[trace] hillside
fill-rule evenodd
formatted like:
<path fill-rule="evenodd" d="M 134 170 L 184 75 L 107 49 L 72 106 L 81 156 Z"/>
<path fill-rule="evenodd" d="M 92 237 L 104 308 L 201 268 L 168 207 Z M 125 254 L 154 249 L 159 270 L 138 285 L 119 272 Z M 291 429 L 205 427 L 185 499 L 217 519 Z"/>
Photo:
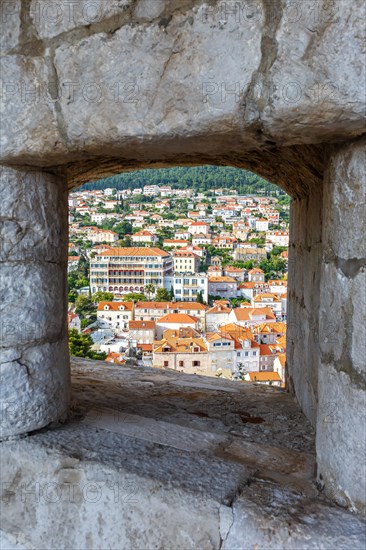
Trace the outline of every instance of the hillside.
<path fill-rule="evenodd" d="M 198 167 L 181 167 L 165 169 L 150 169 L 124 173 L 98 181 L 85 184 L 81 189 L 104 189 L 110 187 L 118 189 L 131 189 L 140 188 L 146 185 L 170 185 L 180 189 L 192 188 L 199 192 L 207 191 L 219 188 L 233 189 L 237 190 L 239 194 L 257 194 L 261 193 L 266 195 L 281 194 L 285 194 L 279 187 L 248 171 L 236 168 L 215 166 L 202 166 Z"/>

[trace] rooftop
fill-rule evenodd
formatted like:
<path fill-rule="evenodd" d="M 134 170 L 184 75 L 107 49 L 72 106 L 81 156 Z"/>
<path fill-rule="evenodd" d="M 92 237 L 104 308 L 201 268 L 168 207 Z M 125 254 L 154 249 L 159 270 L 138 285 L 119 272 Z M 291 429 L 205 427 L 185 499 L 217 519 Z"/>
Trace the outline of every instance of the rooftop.
<path fill-rule="evenodd" d="M 159 256 L 162 257 L 169 256 L 168 253 L 158 248 L 152 247 L 121 247 L 117 248 L 111 248 L 100 253 L 100 255 L 105 256 L 115 256 L 128 257 L 126 256 L 135 257 L 155 257 Z"/>

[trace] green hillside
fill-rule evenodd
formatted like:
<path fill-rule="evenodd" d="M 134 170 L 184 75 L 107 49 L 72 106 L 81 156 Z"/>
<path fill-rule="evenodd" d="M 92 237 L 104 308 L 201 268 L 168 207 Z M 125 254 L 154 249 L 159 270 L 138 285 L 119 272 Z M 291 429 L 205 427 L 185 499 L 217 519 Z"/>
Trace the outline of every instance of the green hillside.
<path fill-rule="evenodd" d="M 285 194 L 275 185 L 270 183 L 253 173 L 240 169 L 228 167 L 210 166 L 200 166 L 198 167 L 181 167 L 165 169 L 150 169 L 124 173 L 98 181 L 85 184 L 81 189 L 104 189 L 110 187 L 118 189 L 116 190 L 141 188 L 145 185 L 171 185 L 172 187 L 181 189 L 192 188 L 199 192 L 203 192 L 213 190 L 218 188 L 235 189 L 240 194 L 257 194 L 272 195 Z"/>

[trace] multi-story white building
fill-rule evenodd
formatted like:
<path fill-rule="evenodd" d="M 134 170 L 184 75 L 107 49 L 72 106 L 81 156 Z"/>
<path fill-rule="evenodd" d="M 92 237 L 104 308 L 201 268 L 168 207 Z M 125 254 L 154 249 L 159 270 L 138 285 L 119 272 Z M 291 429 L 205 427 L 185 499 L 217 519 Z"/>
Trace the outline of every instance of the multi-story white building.
<path fill-rule="evenodd" d="M 87 237 L 93 244 L 100 243 L 106 242 L 107 243 L 112 243 L 118 240 L 118 235 L 116 232 L 109 230 L 98 229 L 94 229 L 89 231 L 88 230 Z"/>
<path fill-rule="evenodd" d="M 178 301 L 186 302 L 191 301 L 196 301 L 198 292 L 202 292 L 202 299 L 206 302 L 208 301 L 208 278 L 206 273 L 196 273 L 183 273 L 182 274 L 176 273 L 171 277 L 165 278 L 165 282 L 164 286 L 169 290 L 173 287 L 175 298 Z"/>
<path fill-rule="evenodd" d="M 208 234 L 210 229 L 208 224 L 205 222 L 192 222 L 187 230 L 193 235 L 202 234 Z"/>
<path fill-rule="evenodd" d="M 98 304 L 97 313 L 97 319 L 104 322 L 109 324 L 112 330 L 119 334 L 120 331 L 127 330 L 129 322 L 133 319 L 134 313 L 134 302 L 117 302 L 113 301 L 111 302 L 103 301 Z"/>
<path fill-rule="evenodd" d="M 289 245 L 289 235 L 288 231 L 269 231 L 271 232 L 267 232 L 266 237 L 267 241 L 277 246 L 288 247 Z"/>
<path fill-rule="evenodd" d="M 158 237 L 154 234 L 149 231 L 145 230 L 141 230 L 143 231 L 139 231 L 131 236 L 131 239 L 133 243 L 143 243 L 155 245 L 158 241 Z"/>
<path fill-rule="evenodd" d="M 177 273 L 195 273 L 198 271 L 200 263 L 200 258 L 193 252 L 185 250 L 177 250 L 172 253 L 174 265 L 174 271 Z"/>
<path fill-rule="evenodd" d="M 159 287 L 163 286 L 165 277 L 173 274 L 173 261 L 171 255 L 158 248 L 138 247 L 131 247 L 129 248 L 112 248 L 101 253 L 91 260 L 90 267 L 90 282 L 91 292 L 94 293 L 100 290 L 123 294 L 130 292 L 144 292 L 146 284 L 152 284 Z"/>
<path fill-rule="evenodd" d="M 253 308 L 265 308 L 267 307 L 272 309 L 275 314 L 277 318 L 282 318 L 282 310 L 283 308 L 281 300 L 278 296 L 272 293 L 261 293 L 263 294 L 258 294 L 252 298 L 251 303 Z"/>

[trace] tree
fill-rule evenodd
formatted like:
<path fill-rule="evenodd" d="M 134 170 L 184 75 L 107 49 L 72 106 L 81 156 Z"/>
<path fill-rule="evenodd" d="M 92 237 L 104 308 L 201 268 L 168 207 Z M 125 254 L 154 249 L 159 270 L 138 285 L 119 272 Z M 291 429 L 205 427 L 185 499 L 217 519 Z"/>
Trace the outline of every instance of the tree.
<path fill-rule="evenodd" d="M 198 291 L 196 300 L 198 303 L 203 304 L 204 302 L 203 297 L 203 293 L 202 291 Z"/>
<path fill-rule="evenodd" d="M 96 304 L 97 304 L 102 301 L 107 301 L 107 302 L 115 300 L 114 299 L 114 294 L 110 292 L 100 291 L 99 291 L 92 295 L 92 301 Z"/>
<path fill-rule="evenodd" d="M 73 289 L 68 292 L 68 302 L 73 303 L 75 303 L 78 297 L 78 294 L 76 290 Z"/>
<path fill-rule="evenodd" d="M 93 340 L 89 334 L 81 334 L 75 329 L 69 329 L 69 349 L 70 355 L 87 358 L 104 360 L 106 357 L 106 353 L 102 352 L 96 352 L 91 349 L 93 345 Z"/>
<path fill-rule="evenodd" d="M 149 298 L 150 297 L 151 299 L 151 294 L 152 296 L 155 292 L 155 286 L 153 284 L 149 283 L 150 284 L 145 285 L 145 291 Z"/>
<path fill-rule="evenodd" d="M 76 307 L 76 312 L 79 316 L 83 318 L 94 312 L 95 307 L 90 297 L 85 295 L 79 295 L 77 298 L 75 303 Z"/>
<path fill-rule="evenodd" d="M 147 299 L 145 295 L 141 293 L 136 293 L 132 292 L 124 295 L 124 301 L 133 301 L 136 303 L 137 301 L 141 301 L 142 302 L 147 301 Z"/>
<path fill-rule="evenodd" d="M 172 285 L 170 290 L 169 293 L 170 301 L 173 301 L 175 297 L 173 285 Z"/>
<path fill-rule="evenodd" d="M 123 220 L 123 221 L 117 224 L 113 227 L 113 231 L 115 231 L 118 235 L 119 239 L 121 239 L 127 235 L 131 234 L 132 232 L 132 225 L 129 221 Z"/>
<path fill-rule="evenodd" d="M 170 293 L 164 288 L 158 288 L 156 292 L 155 300 L 159 302 L 170 301 Z"/>

